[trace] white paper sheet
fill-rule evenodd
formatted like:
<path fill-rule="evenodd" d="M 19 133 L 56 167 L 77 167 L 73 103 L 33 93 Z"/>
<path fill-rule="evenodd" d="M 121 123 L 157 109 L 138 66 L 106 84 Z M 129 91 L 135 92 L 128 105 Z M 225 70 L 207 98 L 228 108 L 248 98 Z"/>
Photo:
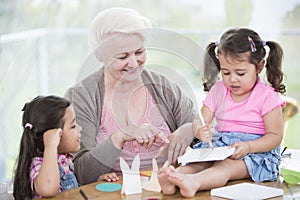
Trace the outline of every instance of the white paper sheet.
<path fill-rule="evenodd" d="M 241 199 L 245 200 L 262 199 L 266 199 L 279 196 L 282 196 L 284 193 L 283 189 L 260 185 L 248 183 L 240 183 L 242 184 L 237 184 L 214 189 L 211 190 L 211 195 L 214 196 L 231 199 Z"/>
<path fill-rule="evenodd" d="M 286 151 L 287 153 L 291 153 L 291 157 L 289 158 L 284 158 L 282 159 L 281 168 L 284 168 L 298 172 L 300 172 L 300 150 L 294 149 L 287 149 Z"/>
<path fill-rule="evenodd" d="M 178 162 L 184 165 L 187 163 L 197 162 L 210 161 L 223 160 L 233 154 L 235 150 L 235 148 L 231 148 L 227 146 L 226 147 L 222 147 L 208 148 L 192 149 L 188 151 L 183 155 L 179 157 L 178 158 Z"/>

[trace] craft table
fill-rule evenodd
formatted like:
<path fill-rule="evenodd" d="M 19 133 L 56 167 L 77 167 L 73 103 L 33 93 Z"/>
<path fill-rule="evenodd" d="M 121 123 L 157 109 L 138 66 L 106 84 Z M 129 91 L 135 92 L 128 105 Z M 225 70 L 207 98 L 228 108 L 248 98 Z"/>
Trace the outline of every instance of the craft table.
<path fill-rule="evenodd" d="M 168 196 L 161 193 L 154 192 L 143 190 L 141 194 L 127 195 L 121 194 L 121 190 L 113 192 L 104 192 L 96 190 L 96 185 L 105 182 L 97 182 L 89 184 L 75 189 L 59 193 L 56 197 L 52 198 L 41 198 L 44 199 L 69 200 L 84 200 L 84 199 L 78 190 L 82 189 L 86 193 L 89 199 L 102 200 L 112 199 L 117 200 L 117 199 L 128 200 L 153 200 L 160 199 L 167 200 L 182 199 L 186 199 L 181 196 L 179 191 L 176 192 L 176 194 Z M 272 199 L 276 200 L 289 199 L 296 199 L 300 198 L 300 185 L 288 185 L 285 183 L 280 183 L 279 181 L 271 182 L 257 183 L 255 184 L 265 185 L 284 189 L 284 196 L 277 197 Z M 197 192 L 195 198 L 185 198 L 188 199 L 199 199 L 204 200 L 208 199 L 213 200 L 219 200 L 224 199 L 219 197 L 211 196 L 209 191 L 201 191 Z M 245 182 L 254 183 L 249 179 L 238 181 L 231 181 L 226 185 L 230 185 Z M 120 177 L 120 180 L 114 183 L 122 183 L 122 177 Z"/>
<path fill-rule="evenodd" d="M 148 191 L 143 189 L 141 194 L 127 195 L 121 194 L 121 190 L 113 192 L 103 192 L 96 189 L 96 185 L 102 183 L 108 183 L 101 180 L 101 182 L 97 182 L 85 185 L 75 189 L 59 193 L 56 197 L 52 198 L 42 198 L 42 199 L 71 200 L 85 200 L 79 192 L 81 188 L 85 192 L 89 199 L 94 200 L 104 200 L 111 199 L 118 200 L 116 199 L 127 200 L 159 200 L 157 199 L 166 200 L 187 199 L 191 200 L 195 199 L 208 200 L 224 200 L 224 198 L 220 198 L 215 196 L 211 196 L 209 191 L 201 191 L 196 193 L 195 197 L 191 198 L 183 198 L 178 190 L 174 195 L 165 195 L 161 193 Z M 249 179 L 243 179 L 245 180 L 233 181 L 228 182 L 226 186 L 245 182 L 274 187 L 277 188 L 282 188 L 284 191 L 284 196 L 280 196 L 272 199 L 273 200 L 295 200 L 300 199 L 300 185 L 292 185 L 282 182 L 278 178 L 278 181 L 271 182 L 255 183 Z M 291 153 L 293 160 L 300 161 L 300 150 L 289 149 L 285 152 Z M 122 177 L 120 177 L 119 181 L 113 183 L 118 183 L 122 184 Z"/>

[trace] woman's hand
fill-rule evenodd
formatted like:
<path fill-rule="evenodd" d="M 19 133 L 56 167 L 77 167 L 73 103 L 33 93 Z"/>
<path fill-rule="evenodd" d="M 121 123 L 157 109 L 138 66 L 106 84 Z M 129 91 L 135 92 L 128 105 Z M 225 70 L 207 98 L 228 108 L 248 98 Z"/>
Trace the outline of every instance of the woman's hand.
<path fill-rule="evenodd" d="M 119 180 L 119 179 L 116 173 L 112 172 L 113 173 L 109 173 L 99 176 L 99 177 L 97 181 L 101 181 L 114 182 Z"/>
<path fill-rule="evenodd" d="M 233 144 L 230 146 L 236 148 L 235 152 L 233 154 L 230 158 L 233 159 L 238 159 L 242 158 L 251 152 L 251 147 L 249 142 L 238 142 Z"/>
<path fill-rule="evenodd" d="M 145 146 L 146 149 L 150 149 L 152 146 L 156 138 L 160 139 L 161 140 L 166 143 L 169 143 L 169 141 L 165 135 L 158 129 L 152 125 L 147 123 L 145 123 L 141 125 L 131 125 L 121 129 L 112 134 L 111 139 L 112 141 L 117 147 L 122 148 L 125 142 L 135 140 L 141 145 Z"/>
<path fill-rule="evenodd" d="M 191 123 L 187 123 L 178 128 L 178 129 L 169 136 L 170 143 L 166 149 L 168 149 L 168 159 L 169 163 L 174 163 L 177 159 L 179 156 L 183 155 L 186 150 L 186 149 L 191 143 L 193 139 L 192 126 L 192 124 Z M 158 154 L 162 155 L 164 150 Z"/>

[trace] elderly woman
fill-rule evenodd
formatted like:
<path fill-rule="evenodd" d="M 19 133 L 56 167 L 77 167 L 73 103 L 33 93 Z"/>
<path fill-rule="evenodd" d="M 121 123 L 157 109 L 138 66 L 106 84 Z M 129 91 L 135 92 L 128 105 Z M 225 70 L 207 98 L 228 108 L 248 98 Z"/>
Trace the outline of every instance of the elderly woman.
<path fill-rule="evenodd" d="M 161 149 L 165 149 L 167 153 L 157 157 L 157 161 L 160 166 L 167 160 L 174 162 L 178 156 L 183 154 L 186 148 L 192 141 L 193 137 L 190 124 L 195 117 L 195 111 L 192 101 L 183 94 L 179 87 L 160 74 L 148 71 L 144 67 L 147 56 L 144 44 L 145 40 L 141 30 L 152 27 L 150 21 L 133 10 L 125 8 L 112 8 L 99 13 L 93 20 L 90 27 L 89 39 L 97 59 L 104 64 L 99 70 L 84 79 L 66 92 L 66 97 L 70 99 L 74 107 L 78 124 L 82 127 L 81 150 L 76 155 L 74 161 L 76 173 L 79 183 L 84 184 L 97 181 L 100 176 L 109 172 L 120 172 L 119 160 L 121 156 L 130 165 L 136 154 L 140 154 L 140 169 L 150 169 L 152 160 Z"/>

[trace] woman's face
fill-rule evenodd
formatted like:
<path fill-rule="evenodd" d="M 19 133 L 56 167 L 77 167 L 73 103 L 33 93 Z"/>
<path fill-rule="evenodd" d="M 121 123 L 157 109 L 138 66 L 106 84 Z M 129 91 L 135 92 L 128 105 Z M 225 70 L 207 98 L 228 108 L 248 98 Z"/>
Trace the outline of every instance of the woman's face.
<path fill-rule="evenodd" d="M 104 52 L 102 59 L 106 68 L 106 74 L 110 79 L 117 81 L 121 80 L 126 82 L 130 81 L 134 81 L 141 77 L 139 76 L 143 70 L 147 55 L 144 45 L 144 40 L 140 35 L 136 34 L 118 34 L 113 36 L 105 42 L 105 47 Z"/>

